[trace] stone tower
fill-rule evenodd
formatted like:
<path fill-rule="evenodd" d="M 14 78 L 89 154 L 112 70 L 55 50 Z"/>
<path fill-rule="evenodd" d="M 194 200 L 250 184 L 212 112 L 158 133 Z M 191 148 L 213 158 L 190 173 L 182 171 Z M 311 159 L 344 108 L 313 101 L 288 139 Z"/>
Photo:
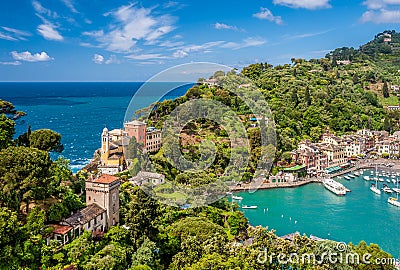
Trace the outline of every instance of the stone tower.
<path fill-rule="evenodd" d="M 101 137 L 102 141 L 101 154 L 101 160 L 103 164 L 104 164 L 107 159 L 108 161 L 109 153 L 109 132 L 107 128 L 105 127 L 103 130 Z"/>
<path fill-rule="evenodd" d="M 106 210 L 106 229 L 107 231 L 110 227 L 119 223 L 119 195 L 120 179 L 117 177 L 105 174 L 96 179 L 92 180 L 87 180 L 85 185 L 86 193 L 86 205 L 88 206 L 94 203 L 98 205 Z"/>

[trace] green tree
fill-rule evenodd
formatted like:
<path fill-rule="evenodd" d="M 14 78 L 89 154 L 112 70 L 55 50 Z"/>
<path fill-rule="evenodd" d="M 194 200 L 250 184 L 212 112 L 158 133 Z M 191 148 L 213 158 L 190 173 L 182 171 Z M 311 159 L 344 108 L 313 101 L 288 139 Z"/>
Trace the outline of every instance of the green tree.
<path fill-rule="evenodd" d="M 58 133 L 54 131 L 47 129 L 43 129 L 39 130 L 33 131 L 29 137 L 30 147 L 31 147 L 50 152 L 57 152 L 59 153 L 63 151 L 64 147 L 61 143 L 61 135 Z"/>
<path fill-rule="evenodd" d="M 390 94 L 389 95 L 389 91 L 388 86 L 386 80 L 383 85 L 382 92 L 383 92 L 383 96 L 384 98 L 388 98 Z"/>
<path fill-rule="evenodd" d="M 0 150 L 8 147 L 9 146 L 13 145 L 13 137 L 15 133 L 15 122 L 6 117 L 3 113 L 0 116 Z"/>
<path fill-rule="evenodd" d="M 14 147 L 12 146 L 0 151 L 0 186 L 1 190 L 0 197 L 0 202 L 9 206 L 18 211 L 19 214 L 21 202 L 25 200 L 27 213 L 29 210 L 29 200 L 40 198 L 43 199 L 47 193 L 47 188 L 50 182 L 50 167 L 52 163 L 48 153 L 41 150 L 24 147 Z"/>

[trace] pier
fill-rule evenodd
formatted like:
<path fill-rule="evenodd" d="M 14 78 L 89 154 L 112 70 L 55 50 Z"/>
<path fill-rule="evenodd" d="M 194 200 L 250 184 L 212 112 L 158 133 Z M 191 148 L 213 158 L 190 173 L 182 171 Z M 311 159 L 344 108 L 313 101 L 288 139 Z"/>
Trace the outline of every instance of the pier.
<path fill-rule="evenodd" d="M 301 186 L 312 183 L 322 183 L 322 178 L 312 177 L 308 178 L 306 178 L 300 179 L 296 181 L 286 182 L 273 182 L 263 183 L 258 187 L 254 187 L 249 184 L 242 184 L 239 186 L 232 187 L 231 190 L 236 192 L 241 191 L 245 191 L 253 189 L 263 189 L 284 188 L 292 188 Z"/>

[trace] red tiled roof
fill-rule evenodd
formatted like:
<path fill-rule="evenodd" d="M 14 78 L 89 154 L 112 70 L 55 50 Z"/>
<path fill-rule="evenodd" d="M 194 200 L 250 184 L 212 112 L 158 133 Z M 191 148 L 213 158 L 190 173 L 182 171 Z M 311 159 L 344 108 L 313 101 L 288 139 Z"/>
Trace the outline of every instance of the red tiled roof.
<path fill-rule="evenodd" d="M 70 231 L 73 227 L 72 226 L 62 225 L 53 225 L 54 229 L 53 233 L 58 234 L 64 235 L 65 234 Z"/>
<path fill-rule="evenodd" d="M 93 181 L 96 183 L 108 184 L 112 183 L 116 181 L 119 181 L 119 177 L 112 176 L 107 174 L 104 174 L 95 180 Z"/>

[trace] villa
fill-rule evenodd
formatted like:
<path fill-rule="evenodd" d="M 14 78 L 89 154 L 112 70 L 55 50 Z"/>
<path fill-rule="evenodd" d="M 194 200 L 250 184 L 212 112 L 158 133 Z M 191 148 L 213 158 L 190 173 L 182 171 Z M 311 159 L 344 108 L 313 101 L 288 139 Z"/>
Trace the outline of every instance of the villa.
<path fill-rule="evenodd" d="M 85 231 L 90 231 L 95 234 L 100 235 L 106 231 L 111 227 L 119 223 L 119 196 L 120 178 L 110 175 L 104 174 L 95 179 L 88 179 L 85 184 L 86 196 L 86 207 L 80 210 L 68 217 L 64 219 L 58 224 L 51 225 L 54 229 L 52 234 L 46 238 L 48 245 L 52 239 L 59 241 L 63 245 L 71 241 L 80 235 Z"/>

